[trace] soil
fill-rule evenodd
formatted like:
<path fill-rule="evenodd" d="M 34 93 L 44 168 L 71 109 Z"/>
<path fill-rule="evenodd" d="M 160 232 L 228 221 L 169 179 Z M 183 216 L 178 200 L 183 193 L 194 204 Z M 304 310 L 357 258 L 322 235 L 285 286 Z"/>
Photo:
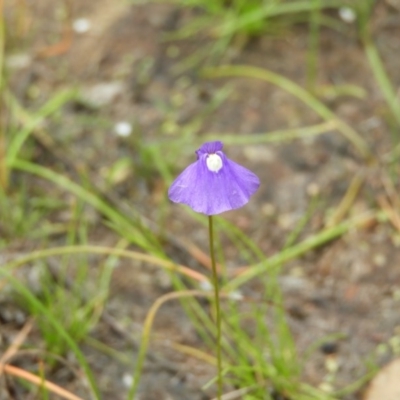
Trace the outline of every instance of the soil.
<path fill-rule="evenodd" d="M 193 15 L 166 4 L 132 5 L 111 0 L 58 2 L 43 0 L 27 3 L 22 17 L 15 14 L 10 0 L 6 10 L 6 22 L 22 22 L 8 33 L 8 52 L 24 61 L 9 68 L 9 81 L 15 95 L 27 109 L 36 109 L 57 90 L 76 85 L 82 93 L 82 100 L 66 107 L 42 127 L 53 140 L 50 146 L 36 135 L 32 153 L 34 161 L 79 180 L 78 171 L 107 193 L 108 198 L 123 208 L 167 230 L 170 241 L 165 242 L 165 250 L 177 261 L 194 268 L 201 268 L 184 247 L 175 245 L 188 240 L 207 253 L 207 234 L 200 224 L 190 217 L 183 206 L 172 205 L 160 216 L 167 189 L 164 178 L 143 159 L 143 148 L 158 141 L 166 142 L 165 161 L 178 172 L 194 158 L 193 133 L 178 152 L 173 140 L 182 138 L 191 129 L 199 138 L 213 132 L 253 136 L 261 133 L 313 125 L 322 121 L 311 109 L 276 86 L 252 78 L 210 79 L 202 78 L 197 67 L 176 72 L 182 61 L 211 42 L 209 38 L 191 38 L 180 41 L 166 39 L 166 35 L 187 23 Z M 362 185 L 347 215 L 383 207 L 385 199 L 396 199 L 396 178 L 392 192 L 387 170 L 397 177 L 398 165 L 388 165 L 388 156 L 397 141 L 390 115 L 353 25 L 341 23 L 342 31 L 322 28 L 318 61 L 317 89 L 328 89 L 336 85 L 354 85 L 366 90 L 362 99 L 348 94 L 321 98 L 325 104 L 364 138 L 372 149 L 377 162 L 368 164 L 350 143 L 333 127 L 321 135 L 273 144 L 225 145 L 227 155 L 256 172 L 262 183 L 258 192 L 246 207 L 222 215 L 253 239 L 268 258 L 281 250 L 295 226 L 315 203 L 310 219 L 300 234 L 299 241 L 321 230 L 341 202 L 357 175 Z M 367 371 L 369 357 L 382 366 L 397 355 L 400 335 L 400 267 L 399 235 L 389 222 L 372 219 L 369 223 L 356 227 L 341 237 L 283 266 L 280 280 L 291 327 L 300 355 L 312 344 L 322 340 L 323 344 L 305 364 L 304 380 L 316 386 L 328 385 L 329 366 L 333 359 L 337 367 L 333 388 L 341 388 L 363 377 Z M 179 303 L 170 302 L 162 308 L 156 319 L 153 341 L 141 383 L 139 400 L 207 400 L 213 392 L 200 389 L 214 376 L 214 368 L 173 350 L 171 342 L 203 347 Z M 135 357 L 142 324 L 149 308 L 158 297 L 173 289 L 168 275 L 148 267 L 131 268 L 131 262 L 121 260 L 113 273 L 110 297 L 103 316 L 90 335 L 115 349 Z M 224 55 L 223 62 L 256 66 L 276 72 L 304 87 L 308 49 L 307 26 L 297 25 L 274 36 L 266 35 L 248 41 Z M 400 86 L 399 49 L 400 11 L 388 1 L 379 1 L 370 20 L 373 36 L 395 89 Z M 95 373 L 104 399 L 125 399 L 131 368 L 84 343 L 83 349 Z M 0 350 L 5 350 L 27 319 L 26 311 L 5 291 L 1 294 L 0 317 Z M 103 226 L 101 217 L 88 207 L 85 217 L 89 219 L 89 243 L 116 247 L 119 238 Z M 70 356 L 67 366 L 55 369 L 48 378 L 84 398 L 89 398 L 85 383 L 69 370 L 74 361 Z M 43 247 L 43 239 L 14 239 L 1 251 L 1 259 L 8 260 Z M 123 156 L 132 159 L 133 168 L 111 187 L 104 183 L 111 166 Z M 38 193 L 48 192 L 72 204 L 73 200 L 58 188 L 37 178 L 29 178 L 30 191 Z M 0 399 L 23 398 L 19 382 L 2 377 Z M 225 252 L 230 274 L 243 265 L 236 249 L 227 242 Z M 90 20 L 90 29 L 84 33 L 71 32 L 66 26 L 80 18 Z M 133 126 L 133 134 L 126 138 L 115 133 L 115 123 L 128 120 Z M 71 219 L 71 211 L 54 211 L 50 218 L 53 224 Z M 35 327 L 25 343 L 32 348 L 44 346 Z M 36 364 L 35 354 L 13 360 L 16 365 Z M 45 246 L 66 244 L 63 234 L 54 234 Z M 219 106 L 212 106 L 228 83 L 231 93 Z M 249 297 L 257 293 L 257 284 L 250 283 L 243 289 Z M 362 389 L 342 397 L 346 400 L 362 399 Z M 14 184 L 28 179 L 16 171 L 12 177 Z M 203 115 L 199 129 L 195 123 L 198 115 Z M 323 339 L 335 334 L 332 340 Z"/>

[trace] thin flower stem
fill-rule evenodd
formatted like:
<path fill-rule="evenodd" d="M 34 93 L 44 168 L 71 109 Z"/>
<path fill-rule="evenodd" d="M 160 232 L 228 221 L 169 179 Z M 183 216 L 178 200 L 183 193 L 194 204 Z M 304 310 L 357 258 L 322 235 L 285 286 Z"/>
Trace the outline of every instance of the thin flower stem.
<path fill-rule="evenodd" d="M 212 216 L 209 216 L 209 240 L 210 254 L 212 267 L 213 281 L 215 301 L 215 310 L 217 333 L 216 343 L 217 361 L 217 382 L 218 386 L 217 393 L 217 399 L 221 400 L 222 392 L 222 366 L 221 343 L 221 317 L 220 308 L 219 287 L 218 276 L 215 259 L 214 248 L 214 236 L 213 221 Z"/>

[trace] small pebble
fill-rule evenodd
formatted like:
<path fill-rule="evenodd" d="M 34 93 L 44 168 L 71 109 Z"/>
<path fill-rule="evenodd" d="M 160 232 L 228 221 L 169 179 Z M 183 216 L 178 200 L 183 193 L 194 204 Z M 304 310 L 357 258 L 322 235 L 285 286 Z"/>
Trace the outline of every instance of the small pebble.
<path fill-rule="evenodd" d="M 386 256 L 383 254 L 378 253 L 373 256 L 373 261 L 374 265 L 378 267 L 384 267 L 387 261 Z"/>
<path fill-rule="evenodd" d="M 132 131 L 132 125 L 128 122 L 122 121 L 115 124 L 114 129 L 114 131 L 118 136 L 123 137 L 127 137 L 131 135 Z"/>
<path fill-rule="evenodd" d="M 73 29 L 76 33 L 82 34 L 88 32 L 91 28 L 91 23 L 88 19 L 84 18 L 80 18 L 75 20 L 74 20 L 72 25 Z"/>
<path fill-rule="evenodd" d="M 342 20 L 347 23 L 353 23 L 356 19 L 356 14 L 354 10 L 352 8 L 348 7 L 341 7 L 339 10 L 339 15 Z"/>
<path fill-rule="evenodd" d="M 199 285 L 201 289 L 202 290 L 207 291 L 211 291 L 213 287 L 211 283 L 208 281 L 201 281 L 199 284 Z"/>
<path fill-rule="evenodd" d="M 22 69 L 27 67 L 31 64 L 32 58 L 29 54 L 26 54 L 23 53 L 19 54 L 14 54 L 6 57 L 5 63 L 8 68 L 13 69 Z"/>
<path fill-rule="evenodd" d="M 275 206 L 273 204 L 269 203 L 264 203 L 261 208 L 261 211 L 263 215 L 270 217 L 275 216 L 277 211 Z"/>
<path fill-rule="evenodd" d="M 122 94 L 125 88 L 123 84 L 117 80 L 112 82 L 102 82 L 86 88 L 82 89 L 81 97 L 84 102 L 88 103 L 91 107 L 98 108 L 112 103 L 118 96 Z"/>
<path fill-rule="evenodd" d="M 237 301 L 243 300 L 243 296 L 241 292 L 239 291 L 234 291 L 230 293 L 229 294 L 229 298 L 233 300 L 239 300 Z"/>
<path fill-rule="evenodd" d="M 306 187 L 307 195 L 311 197 L 315 197 L 319 195 L 320 193 L 320 187 L 315 183 L 311 183 Z"/>
<path fill-rule="evenodd" d="M 335 342 L 326 342 L 321 345 L 320 349 L 323 354 L 329 355 L 336 354 L 338 351 L 338 344 Z"/>
<path fill-rule="evenodd" d="M 122 378 L 122 382 L 125 387 L 128 388 L 132 387 L 134 380 L 132 376 L 132 375 L 125 373 Z"/>

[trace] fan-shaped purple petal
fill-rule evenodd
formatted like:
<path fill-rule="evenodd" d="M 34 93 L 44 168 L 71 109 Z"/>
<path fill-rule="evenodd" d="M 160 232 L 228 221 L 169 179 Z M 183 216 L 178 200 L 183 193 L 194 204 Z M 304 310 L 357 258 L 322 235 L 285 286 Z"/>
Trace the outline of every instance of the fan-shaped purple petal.
<path fill-rule="evenodd" d="M 204 154 L 211 154 L 219 152 L 217 151 L 222 151 L 223 147 L 223 143 L 219 141 L 215 141 L 213 142 L 207 142 L 202 145 L 196 152 L 196 153 L 198 156 L 199 157 Z"/>
<path fill-rule="evenodd" d="M 197 152 L 199 157 L 198 161 L 188 166 L 176 179 L 170 188 L 168 193 L 169 197 L 173 202 L 187 204 L 195 211 L 209 215 L 215 215 L 230 210 L 240 208 L 248 202 L 251 195 L 255 193 L 260 184 L 258 177 L 253 173 L 240 165 L 230 160 L 220 151 L 222 147 L 222 142 L 212 142 L 213 145 L 206 149 L 204 144 Z M 210 171 L 207 166 L 206 160 L 210 150 L 217 153 L 221 158 L 223 163 L 222 167 L 218 172 Z"/>

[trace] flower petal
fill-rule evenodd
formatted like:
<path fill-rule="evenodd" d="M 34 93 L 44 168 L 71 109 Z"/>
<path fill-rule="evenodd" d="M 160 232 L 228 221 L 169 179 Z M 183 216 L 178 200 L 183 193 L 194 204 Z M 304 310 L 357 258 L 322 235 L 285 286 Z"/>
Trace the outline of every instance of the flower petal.
<path fill-rule="evenodd" d="M 199 157 L 202 155 L 207 154 L 211 154 L 219 152 L 217 151 L 222 151 L 223 147 L 223 143 L 220 141 L 215 141 L 213 142 L 207 142 L 202 145 L 196 152 L 197 156 Z"/>
<path fill-rule="evenodd" d="M 222 156 L 223 166 L 218 172 L 210 171 L 206 164 L 206 159 L 207 155 L 200 156 L 199 160 L 186 168 L 177 178 L 171 186 L 168 193 L 169 197 L 173 202 L 187 204 L 195 211 L 209 215 L 213 215 L 241 207 L 247 203 L 250 197 L 258 188 L 260 184 L 258 177 L 250 171 L 236 163 L 230 160 L 221 152 L 217 153 Z"/>

